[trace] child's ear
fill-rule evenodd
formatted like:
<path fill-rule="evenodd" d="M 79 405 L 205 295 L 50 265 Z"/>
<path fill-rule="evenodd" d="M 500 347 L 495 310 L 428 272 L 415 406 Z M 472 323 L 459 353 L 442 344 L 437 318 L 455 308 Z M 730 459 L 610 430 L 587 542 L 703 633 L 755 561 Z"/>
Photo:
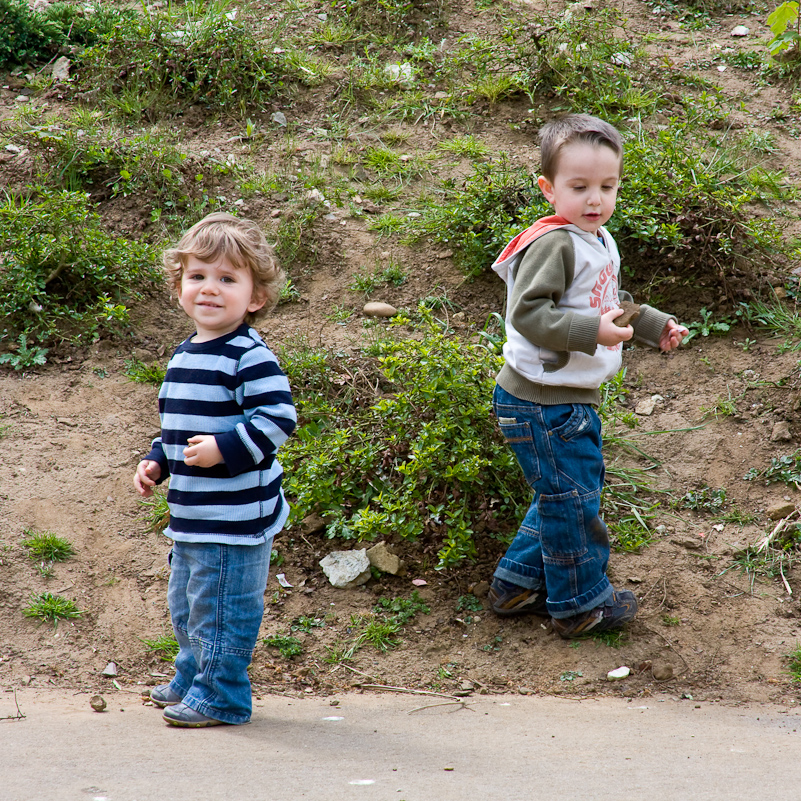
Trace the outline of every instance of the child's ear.
<path fill-rule="evenodd" d="M 248 313 L 252 313 L 262 308 L 267 303 L 267 292 L 263 289 L 258 289 L 254 288 L 252 295 L 251 301 L 247 308 Z"/>
<path fill-rule="evenodd" d="M 554 192 L 552 183 L 542 174 L 538 179 L 538 185 L 546 199 L 551 203 L 553 203 Z"/>

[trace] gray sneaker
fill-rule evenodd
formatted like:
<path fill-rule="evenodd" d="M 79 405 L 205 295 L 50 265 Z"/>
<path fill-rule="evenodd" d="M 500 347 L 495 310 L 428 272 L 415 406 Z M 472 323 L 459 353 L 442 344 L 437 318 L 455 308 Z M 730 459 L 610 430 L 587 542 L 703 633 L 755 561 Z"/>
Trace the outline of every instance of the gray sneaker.
<path fill-rule="evenodd" d="M 180 703 L 182 698 L 173 691 L 171 689 L 169 684 L 163 684 L 152 688 L 150 692 L 150 698 L 153 703 L 162 708 Z"/>

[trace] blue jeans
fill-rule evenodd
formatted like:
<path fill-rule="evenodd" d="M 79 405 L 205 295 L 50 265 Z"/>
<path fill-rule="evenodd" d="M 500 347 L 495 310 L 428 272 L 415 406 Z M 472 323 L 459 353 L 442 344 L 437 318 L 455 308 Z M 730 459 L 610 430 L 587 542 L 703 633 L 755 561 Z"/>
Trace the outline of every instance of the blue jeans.
<path fill-rule="evenodd" d="M 599 516 L 601 491 L 605 474 L 601 445 L 601 422 L 594 407 L 583 404 L 543 405 L 519 399 L 496 385 L 493 403 L 502 433 L 513 449 L 533 493 L 532 502 L 513 541 L 495 571 L 495 577 L 523 587 L 547 590 L 547 608 L 553 618 L 571 617 L 600 605 L 612 594 L 613 588 L 606 575 L 610 549 L 607 528 Z"/>
<path fill-rule="evenodd" d="M 250 718 L 252 709 L 251 687 L 247 669 L 251 661 L 264 611 L 264 599 L 272 541 L 252 546 L 177 542 L 173 543 L 168 601 L 179 650 L 175 663 L 176 673 L 169 687 L 181 697 L 186 705 L 207 716 L 231 724 L 247 723 Z"/>

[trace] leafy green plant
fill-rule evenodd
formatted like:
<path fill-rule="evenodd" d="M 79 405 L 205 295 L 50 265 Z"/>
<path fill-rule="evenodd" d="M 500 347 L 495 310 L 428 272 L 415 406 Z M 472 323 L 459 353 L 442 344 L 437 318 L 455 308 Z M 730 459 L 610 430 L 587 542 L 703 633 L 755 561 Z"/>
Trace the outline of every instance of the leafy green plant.
<path fill-rule="evenodd" d="M 785 656 L 788 662 L 787 671 L 791 677 L 793 682 L 797 684 L 801 684 L 801 644 L 797 643 L 796 644 L 795 648 Z"/>
<path fill-rule="evenodd" d="M 199 102 L 212 107 L 239 110 L 244 116 L 249 108 L 275 95 L 284 85 L 284 76 L 294 75 L 283 48 L 277 54 L 269 41 L 257 41 L 247 20 L 225 0 L 198 1 L 183 5 L 173 4 L 160 8 L 148 6 L 143 13 L 130 19 L 125 19 L 83 55 L 85 70 L 83 79 L 91 85 L 104 87 L 107 102 L 124 112 L 145 113 L 173 112 Z M 278 26 L 272 26 L 270 32 L 277 42 L 281 33 Z"/>
<path fill-rule="evenodd" d="M 265 645 L 276 648 L 284 659 L 289 660 L 296 656 L 299 656 L 303 651 L 303 645 L 297 638 L 286 635 L 272 635 L 262 639 Z"/>
<path fill-rule="evenodd" d="M 162 660 L 168 662 L 174 662 L 179 652 L 179 645 L 173 632 L 167 632 L 156 638 L 152 639 L 141 639 L 149 653 L 154 653 Z"/>
<path fill-rule="evenodd" d="M 325 626 L 325 620 L 322 618 L 317 618 L 305 615 L 300 615 L 291 622 L 290 627 L 290 631 L 301 631 L 305 633 L 311 633 L 314 628 L 321 628 Z"/>
<path fill-rule="evenodd" d="M 791 454 L 772 458 L 769 466 L 761 470 L 755 467 L 750 468 L 744 477 L 746 481 L 758 480 L 764 480 L 766 484 L 775 483 L 783 483 L 797 485 L 801 482 L 801 448 Z"/>
<path fill-rule="evenodd" d="M 156 363 L 149 365 L 135 358 L 131 358 L 125 362 L 125 374 L 132 382 L 149 384 L 155 386 L 161 386 L 164 380 L 166 374 L 166 370 Z"/>
<path fill-rule="evenodd" d="M 479 612 L 483 610 L 483 604 L 481 600 L 471 593 L 466 595 L 463 595 L 458 598 L 456 609 L 457 613 L 462 611 Z"/>
<path fill-rule="evenodd" d="M 663 624 L 666 626 L 671 627 L 679 626 L 682 623 L 679 617 L 668 615 L 670 614 L 664 614 L 661 619 Z"/>
<path fill-rule="evenodd" d="M 479 525 L 493 533 L 515 525 L 520 503 L 528 494 L 514 457 L 501 438 L 490 416 L 491 388 L 498 359 L 483 348 L 469 345 L 442 330 L 424 305 L 419 306 L 418 339 L 383 338 L 366 347 L 360 357 L 345 357 L 332 351 L 284 350 L 281 361 L 295 391 L 301 422 L 296 436 L 283 448 L 287 472 L 286 491 L 292 502 L 293 521 L 315 511 L 329 519 L 328 535 L 370 541 L 390 530 L 404 539 L 432 538 L 440 543 L 440 564 L 447 567 L 475 554 L 474 532 Z"/>
<path fill-rule="evenodd" d="M 704 418 L 711 416 L 718 417 L 730 417 L 738 414 L 737 402 L 743 397 L 741 396 L 733 398 L 730 391 L 727 387 L 728 394 L 727 398 L 718 397 L 711 406 L 707 407 L 701 406 L 700 410 Z"/>
<path fill-rule="evenodd" d="M 726 504 L 726 492 L 724 488 L 716 489 L 706 486 L 697 490 L 693 490 L 685 494 L 680 501 L 683 508 L 696 511 L 715 512 L 719 511 Z"/>
<path fill-rule="evenodd" d="M 116 22 L 131 14 L 106 6 L 96 6 L 91 14 L 82 14 L 76 6 L 60 2 L 34 10 L 26 0 L 0 0 L 0 28 L 3 32 L 0 42 L 0 68 L 16 63 L 21 64 L 53 58 L 64 48 L 70 45 L 84 45 L 93 43 L 101 35 L 108 31 Z"/>
<path fill-rule="evenodd" d="M 767 18 L 767 23 L 773 33 L 773 37 L 768 44 L 769 51 L 773 57 L 789 52 L 797 59 L 801 59 L 801 17 L 799 13 L 799 3 L 795 0 L 790 0 L 777 6 Z"/>
<path fill-rule="evenodd" d="M 84 613 L 77 608 L 73 601 L 48 592 L 31 594 L 29 605 L 22 613 L 27 617 L 37 618 L 43 622 L 48 621 L 53 622 L 56 627 L 61 619 L 74 619 L 79 617 Z"/>
<path fill-rule="evenodd" d="M 71 543 L 65 538 L 48 531 L 38 532 L 31 529 L 24 529 L 25 538 L 21 544 L 28 550 L 30 558 L 58 562 L 65 561 L 74 555 L 75 551 Z"/>
<path fill-rule="evenodd" d="M 36 346 L 32 346 L 28 344 L 27 334 L 23 333 L 18 336 L 18 343 L 16 349 L 11 353 L 7 353 L 0 356 L 0 364 L 7 364 L 17 371 L 21 371 L 45 364 L 48 349 Z"/>
<path fill-rule="evenodd" d="M 684 339 L 685 344 L 689 342 L 697 336 L 706 337 L 713 335 L 724 335 L 729 332 L 732 326 L 732 321 L 724 319 L 716 321 L 712 320 L 713 314 L 705 308 L 698 310 L 701 317 L 700 321 L 692 321 L 687 326 L 689 332 L 688 336 Z"/>
<path fill-rule="evenodd" d="M 126 301 L 139 296 L 140 291 L 161 278 L 155 267 L 155 252 L 148 245 L 112 237 L 103 229 L 99 215 L 91 211 L 86 194 L 57 191 L 41 188 L 23 196 L 8 196 L 0 206 L 0 250 L 4 255 L 4 266 L 0 274 L 0 313 L 7 334 L 35 336 L 41 341 L 90 339 L 101 331 L 115 331 L 127 323 Z"/>

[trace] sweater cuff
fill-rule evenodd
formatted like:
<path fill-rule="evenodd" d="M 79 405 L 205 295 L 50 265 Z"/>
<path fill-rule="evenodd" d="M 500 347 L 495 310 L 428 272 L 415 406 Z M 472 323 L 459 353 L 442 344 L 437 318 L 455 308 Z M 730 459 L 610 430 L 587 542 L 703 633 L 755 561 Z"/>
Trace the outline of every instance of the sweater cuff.
<path fill-rule="evenodd" d="M 600 317 L 590 317 L 576 314 L 571 318 L 567 342 L 567 350 L 571 352 L 577 351 L 592 355 L 596 353 L 598 333 L 600 322 Z"/>
<path fill-rule="evenodd" d="M 634 330 L 634 339 L 655 348 L 659 348 L 661 335 L 669 320 L 673 320 L 677 322 L 677 318 L 673 315 L 667 314 L 647 305 L 643 304 L 640 308 L 640 315 L 638 319 L 632 323 Z"/>

